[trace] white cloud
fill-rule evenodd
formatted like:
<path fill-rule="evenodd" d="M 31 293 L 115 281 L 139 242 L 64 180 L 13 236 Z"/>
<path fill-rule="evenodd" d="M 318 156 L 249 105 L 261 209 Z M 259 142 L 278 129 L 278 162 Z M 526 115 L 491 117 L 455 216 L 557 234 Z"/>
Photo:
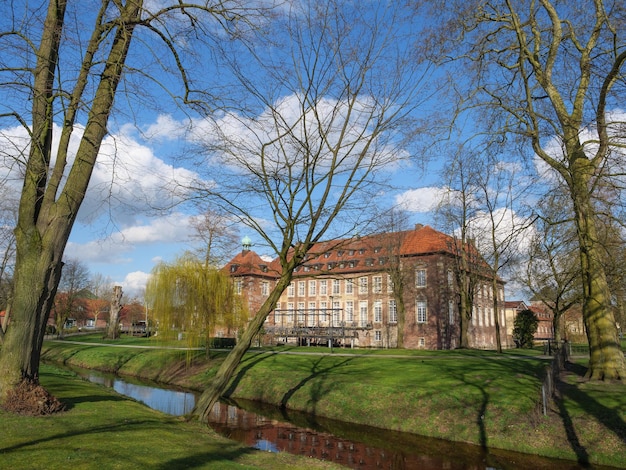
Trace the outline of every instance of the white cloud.
<path fill-rule="evenodd" d="M 189 127 L 189 122 L 179 121 L 175 119 L 170 115 L 159 115 L 156 122 L 146 127 L 143 133 L 147 139 L 168 140 L 178 139 L 183 138 Z"/>
<path fill-rule="evenodd" d="M 139 271 L 135 271 L 127 274 L 123 281 L 115 282 L 116 285 L 121 285 L 125 294 L 130 297 L 143 297 L 147 281 L 151 274 L 145 272 Z"/>
<path fill-rule="evenodd" d="M 147 223 L 128 227 L 115 234 L 111 237 L 115 243 L 138 244 L 172 242 L 183 242 L 188 240 L 191 233 L 190 216 L 178 212 L 151 220 Z"/>
<path fill-rule="evenodd" d="M 409 190 L 396 196 L 396 204 L 408 212 L 423 213 L 433 212 L 437 208 L 448 192 L 447 189 L 440 187 L 425 187 Z"/>

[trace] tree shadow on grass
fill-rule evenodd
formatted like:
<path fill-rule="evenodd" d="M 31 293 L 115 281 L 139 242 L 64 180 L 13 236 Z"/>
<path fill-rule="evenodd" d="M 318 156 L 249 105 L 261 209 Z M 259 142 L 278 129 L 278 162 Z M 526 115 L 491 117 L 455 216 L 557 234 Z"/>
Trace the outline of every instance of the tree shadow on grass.
<path fill-rule="evenodd" d="M 334 362 L 323 368 L 322 363 L 329 356 L 318 356 L 312 363 L 310 371 L 310 375 L 304 378 L 296 385 L 287 391 L 282 398 L 280 404 L 281 409 L 286 409 L 289 401 L 295 393 L 302 389 L 308 383 L 317 378 L 322 379 L 311 388 L 310 395 L 307 405 L 309 412 L 314 415 L 318 403 L 332 388 L 329 384 L 325 385 L 327 375 L 332 371 L 348 364 L 354 360 L 354 357 L 347 358 L 339 362 Z"/>
<path fill-rule="evenodd" d="M 242 447 L 238 445 L 225 445 L 218 451 L 211 451 L 200 453 L 192 454 L 188 456 L 171 460 L 152 468 L 156 470 L 166 470 L 189 469 L 204 467 L 207 463 L 224 461 L 231 462 L 245 455 L 253 453 L 258 451 L 248 447 Z"/>
<path fill-rule="evenodd" d="M 234 392 L 244 376 L 245 376 L 246 372 L 252 368 L 257 364 L 265 360 L 278 354 L 277 352 L 271 352 L 267 353 L 260 353 L 254 356 L 242 360 L 239 369 L 226 390 L 223 394 L 224 397 L 228 397 Z"/>
<path fill-rule="evenodd" d="M 586 413 L 594 417 L 623 442 L 626 443 L 626 425 L 618 410 L 612 409 L 601 403 L 591 395 L 580 388 L 578 384 L 584 382 L 587 368 L 579 364 L 567 363 L 564 373 L 574 375 L 577 383 L 569 383 L 565 380 L 558 380 L 557 385 L 559 396 L 556 400 L 558 411 L 566 431 L 567 439 L 576 455 L 578 463 L 585 468 L 590 467 L 588 450 L 582 444 L 578 436 L 574 422 L 567 408 L 564 400 L 571 400 Z"/>

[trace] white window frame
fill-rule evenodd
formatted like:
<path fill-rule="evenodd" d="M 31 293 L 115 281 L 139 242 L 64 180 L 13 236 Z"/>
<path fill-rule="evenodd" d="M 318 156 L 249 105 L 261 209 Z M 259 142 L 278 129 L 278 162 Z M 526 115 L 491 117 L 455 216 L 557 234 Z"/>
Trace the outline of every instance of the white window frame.
<path fill-rule="evenodd" d="M 327 302 L 325 301 L 321 301 L 320 304 L 319 321 L 322 322 L 326 322 L 327 320 Z"/>
<path fill-rule="evenodd" d="M 359 278 L 359 294 L 367 294 L 368 292 L 368 278 L 367 276 L 363 276 Z"/>
<path fill-rule="evenodd" d="M 345 286 L 345 293 L 348 295 L 350 295 L 354 293 L 354 280 L 352 279 L 346 279 Z"/>
<path fill-rule="evenodd" d="M 417 300 L 416 303 L 416 321 L 418 324 L 422 324 L 427 323 L 428 314 L 427 311 L 427 302 L 424 300 Z"/>
<path fill-rule="evenodd" d="M 416 287 L 421 288 L 425 288 L 427 285 L 427 273 L 425 268 L 417 268 L 415 272 L 415 281 Z"/>
<path fill-rule="evenodd" d="M 359 302 L 359 326 L 364 327 L 367 325 L 368 321 L 368 304 L 367 300 L 364 300 Z"/>
<path fill-rule="evenodd" d="M 396 300 L 394 299 L 390 299 L 388 303 L 389 313 L 389 323 L 397 323 L 397 307 Z"/>
<path fill-rule="evenodd" d="M 317 284 L 316 280 L 309 280 L 309 296 L 313 296 L 317 295 Z"/>
<path fill-rule="evenodd" d="M 316 302 L 311 300 L 308 304 L 307 319 L 307 326 L 315 326 L 316 321 L 315 323 Z"/>
<path fill-rule="evenodd" d="M 320 295 L 327 295 L 327 280 L 320 280 L 319 283 L 319 290 Z"/>
<path fill-rule="evenodd" d="M 295 295 L 295 284 L 292 282 L 291 281 L 287 289 L 287 296 L 290 297 L 294 297 Z"/>
<path fill-rule="evenodd" d="M 264 296 L 268 296 L 269 294 L 269 282 L 267 281 L 262 281 L 261 284 L 261 295 Z"/>
<path fill-rule="evenodd" d="M 346 322 L 352 323 L 354 320 L 354 303 L 352 300 L 348 300 L 345 304 L 346 320 Z"/>
<path fill-rule="evenodd" d="M 341 280 L 339 279 L 335 279 L 333 280 L 332 291 L 333 295 L 339 295 L 341 292 Z"/>
<path fill-rule="evenodd" d="M 298 281 L 298 296 L 302 297 L 306 296 L 306 282 L 304 281 Z"/>
<path fill-rule="evenodd" d="M 382 300 L 375 300 L 374 303 L 374 322 L 377 323 L 382 323 L 383 310 L 382 307 Z"/>
<path fill-rule="evenodd" d="M 374 276 L 373 279 L 373 293 L 377 293 L 378 294 L 382 293 L 382 276 Z"/>
<path fill-rule="evenodd" d="M 287 305 L 287 323 L 292 324 L 294 323 L 294 303 L 292 302 L 288 302 Z"/>

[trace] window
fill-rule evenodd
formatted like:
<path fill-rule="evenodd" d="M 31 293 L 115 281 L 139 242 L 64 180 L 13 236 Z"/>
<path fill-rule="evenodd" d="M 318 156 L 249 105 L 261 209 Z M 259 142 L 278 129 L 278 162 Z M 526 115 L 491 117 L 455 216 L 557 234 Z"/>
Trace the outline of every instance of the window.
<path fill-rule="evenodd" d="M 320 291 L 320 295 L 327 295 L 327 280 L 320 280 L 319 283 Z"/>
<path fill-rule="evenodd" d="M 295 295 L 295 287 L 293 283 L 294 282 L 291 282 L 288 287 L 287 292 L 288 297 L 294 297 Z"/>
<path fill-rule="evenodd" d="M 367 294 L 368 292 L 368 278 L 366 277 L 360 277 L 359 280 L 359 293 L 362 294 Z"/>
<path fill-rule="evenodd" d="M 298 324 L 304 325 L 305 319 L 305 303 L 303 302 L 298 302 L 298 309 L 297 314 L 298 320 Z"/>
<path fill-rule="evenodd" d="M 382 277 L 380 276 L 375 276 L 373 279 L 373 292 L 376 293 L 382 293 Z"/>
<path fill-rule="evenodd" d="M 374 264 L 374 259 L 372 258 L 367 258 L 365 261 L 365 265 L 368 266 L 373 266 Z"/>
<path fill-rule="evenodd" d="M 268 296 L 269 294 L 269 282 L 265 281 L 262 281 L 261 286 L 261 295 L 264 296 Z"/>
<path fill-rule="evenodd" d="M 341 292 L 341 284 L 339 279 L 335 279 L 334 278 L 333 283 L 332 291 L 334 295 L 336 294 L 340 294 Z"/>
<path fill-rule="evenodd" d="M 309 296 L 313 296 L 317 295 L 316 291 L 317 283 L 315 280 L 310 280 L 309 283 Z"/>
<path fill-rule="evenodd" d="M 448 307 L 449 320 L 449 324 L 454 324 L 455 320 L 455 311 L 454 302 L 453 300 L 449 300 Z"/>
<path fill-rule="evenodd" d="M 427 319 L 427 306 L 426 301 L 420 300 L 419 299 L 416 303 L 416 317 L 417 323 L 426 323 Z"/>
<path fill-rule="evenodd" d="M 350 300 L 351 301 L 346 301 L 345 309 L 346 315 L 346 321 L 350 323 L 354 322 L 354 302 Z"/>
<path fill-rule="evenodd" d="M 376 330 L 375 333 L 375 341 L 379 342 L 382 341 L 382 332 L 380 330 Z"/>
<path fill-rule="evenodd" d="M 307 325 L 310 326 L 315 326 L 315 317 L 316 303 L 314 302 L 309 302 L 309 304 L 307 314 Z"/>
<path fill-rule="evenodd" d="M 242 292 L 243 283 L 242 280 L 239 280 L 235 281 L 235 293 L 239 296 Z"/>
<path fill-rule="evenodd" d="M 306 295 L 306 285 L 305 281 L 299 281 L 298 284 L 298 296 L 302 297 Z"/>
<path fill-rule="evenodd" d="M 387 277 L 387 292 L 389 293 L 393 293 L 394 289 L 394 283 L 392 279 L 391 275 L 388 274 Z"/>
<path fill-rule="evenodd" d="M 426 287 L 426 270 L 421 268 L 416 270 L 416 286 L 419 287 Z"/>
<path fill-rule="evenodd" d="M 454 287 L 454 274 L 452 270 L 448 270 L 447 275 L 447 279 L 449 289 Z"/>
<path fill-rule="evenodd" d="M 345 283 L 345 293 L 348 294 L 353 294 L 354 290 L 354 280 L 352 279 L 347 279 Z"/>
<path fill-rule="evenodd" d="M 374 322 L 378 323 L 382 322 L 382 301 L 377 299 L 374 303 Z"/>
<path fill-rule="evenodd" d="M 425 338 L 421 337 L 419 339 L 419 347 L 425 347 Z"/>
<path fill-rule="evenodd" d="M 320 301 L 320 308 L 319 321 L 322 322 L 326 322 L 327 320 L 327 303 L 326 301 L 322 301 L 321 303 Z"/>
<path fill-rule="evenodd" d="M 359 323 L 361 327 L 365 327 L 367 325 L 368 315 L 368 308 L 367 301 L 360 301 L 359 304 L 359 311 L 360 309 L 359 318 Z"/>
<path fill-rule="evenodd" d="M 393 300 L 389 300 L 388 307 L 389 305 L 389 322 L 392 323 L 397 323 L 397 308 L 396 301 L 392 299 Z"/>
<path fill-rule="evenodd" d="M 340 325 L 341 317 L 340 319 L 341 309 L 340 302 L 338 301 L 334 301 L 332 305 L 333 313 L 332 312 L 333 318 L 333 323 L 335 326 Z"/>
<path fill-rule="evenodd" d="M 287 318 L 287 322 L 289 323 L 293 323 L 294 321 L 294 303 L 292 302 L 288 302 L 287 307 L 288 307 Z"/>

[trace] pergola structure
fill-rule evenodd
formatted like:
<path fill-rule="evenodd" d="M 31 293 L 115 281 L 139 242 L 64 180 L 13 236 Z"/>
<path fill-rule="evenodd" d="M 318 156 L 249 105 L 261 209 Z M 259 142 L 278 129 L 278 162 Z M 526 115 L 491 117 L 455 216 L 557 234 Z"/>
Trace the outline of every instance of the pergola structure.
<path fill-rule="evenodd" d="M 274 338 L 274 342 L 295 343 L 301 345 L 327 345 L 331 348 L 335 346 L 354 346 L 353 338 L 358 337 L 357 330 L 373 329 L 371 324 L 355 322 L 345 322 L 343 308 L 318 308 L 316 309 L 277 309 L 269 316 L 265 328 L 265 333 Z"/>

